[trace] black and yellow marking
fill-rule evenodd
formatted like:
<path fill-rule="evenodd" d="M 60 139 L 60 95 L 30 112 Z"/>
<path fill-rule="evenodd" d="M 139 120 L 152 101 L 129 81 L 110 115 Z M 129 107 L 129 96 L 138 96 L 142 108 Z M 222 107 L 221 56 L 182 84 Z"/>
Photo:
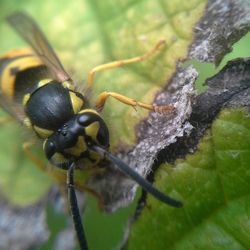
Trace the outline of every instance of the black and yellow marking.
<path fill-rule="evenodd" d="M 59 166 L 64 164 L 68 162 L 68 159 L 61 153 L 56 152 L 51 158 L 52 159 L 50 159 L 52 163 L 57 165 Z"/>
<path fill-rule="evenodd" d="M 100 116 L 98 112 L 96 110 L 88 108 L 86 108 L 82 110 L 79 112 L 79 114 L 92 113 L 96 115 Z"/>
<path fill-rule="evenodd" d="M 88 149 L 87 145 L 86 144 L 85 140 L 83 136 L 79 136 L 76 143 L 73 147 L 69 148 L 68 148 L 64 151 L 68 154 L 73 155 L 78 158 L 80 157 L 82 153 L 86 152 Z"/>
<path fill-rule="evenodd" d="M 19 86 L 18 77 L 22 72 L 29 71 L 31 70 L 31 66 L 33 68 L 38 68 L 42 66 L 42 64 L 38 57 L 32 56 L 26 56 L 24 57 L 19 57 L 15 60 L 12 60 L 5 68 L 1 74 L 1 87 L 3 95 L 11 99 L 14 98 L 14 97 Z M 28 81 L 28 79 L 25 80 Z M 23 77 L 22 75 L 21 78 Z"/>
<path fill-rule="evenodd" d="M 76 114 L 80 111 L 81 111 L 84 106 L 84 99 L 80 97 L 77 93 L 77 92 L 70 91 L 69 93 L 72 107 L 73 109 L 74 114 Z"/>
<path fill-rule="evenodd" d="M 41 128 L 35 125 L 33 125 L 32 129 L 33 127 L 33 129 L 40 138 L 45 139 L 52 135 L 54 132 L 53 130 L 49 130 L 47 129 Z"/>
<path fill-rule="evenodd" d="M 44 129 L 56 131 L 58 129 L 65 123 L 71 119 L 77 112 L 84 108 L 85 101 L 83 96 L 79 93 L 73 92 L 66 88 L 64 88 L 62 84 L 56 81 L 50 81 L 50 82 L 34 91 L 32 94 L 32 99 L 31 97 L 25 106 L 25 110 L 27 115 L 31 120 L 32 124 Z"/>
<path fill-rule="evenodd" d="M 43 79 L 41 80 L 40 80 L 37 86 L 37 88 L 39 88 L 45 86 L 45 85 L 50 83 L 50 82 L 54 80 L 50 79 Z"/>
<path fill-rule="evenodd" d="M 98 133 L 100 129 L 100 125 L 98 121 L 96 121 L 94 122 L 89 125 L 85 127 L 85 133 L 89 136 L 94 140 L 96 141 L 97 139 Z"/>
<path fill-rule="evenodd" d="M 29 100 L 31 95 L 29 92 L 27 95 L 26 93 L 23 97 L 23 101 L 22 102 L 23 106 L 25 106 Z"/>
<path fill-rule="evenodd" d="M 71 83 L 69 81 L 66 81 L 62 82 L 63 87 L 72 91 L 75 91 L 75 86 Z"/>
<path fill-rule="evenodd" d="M 32 124 L 29 118 L 27 117 L 25 117 L 23 121 L 23 123 L 26 127 L 31 128 L 32 128 Z"/>

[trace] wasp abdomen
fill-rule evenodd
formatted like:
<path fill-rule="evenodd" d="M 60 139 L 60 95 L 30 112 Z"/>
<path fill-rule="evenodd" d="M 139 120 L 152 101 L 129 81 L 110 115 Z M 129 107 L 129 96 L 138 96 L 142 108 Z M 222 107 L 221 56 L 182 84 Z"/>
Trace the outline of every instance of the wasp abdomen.
<path fill-rule="evenodd" d="M 0 74 L 1 90 L 3 95 L 9 99 L 21 104 L 22 102 L 23 95 L 33 92 L 37 87 L 37 83 L 41 80 L 45 78 L 49 78 L 50 74 L 46 66 L 42 63 L 40 59 L 33 54 L 31 54 L 30 50 L 22 49 L 18 50 L 7 52 L 0 60 Z"/>

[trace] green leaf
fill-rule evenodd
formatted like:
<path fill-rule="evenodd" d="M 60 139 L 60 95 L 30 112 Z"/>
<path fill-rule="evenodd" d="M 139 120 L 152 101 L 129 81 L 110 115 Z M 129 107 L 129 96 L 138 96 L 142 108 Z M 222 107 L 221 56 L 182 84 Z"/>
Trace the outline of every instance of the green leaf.
<path fill-rule="evenodd" d="M 34 163 L 26 156 L 24 154 L 22 147 L 23 139 L 20 135 L 22 130 L 20 126 L 18 126 L 12 122 L 12 124 L 1 125 L 0 142 L 1 162 L 0 175 L 1 191 L 1 195 L 7 198 L 11 203 L 16 204 L 23 206 L 37 202 L 37 201 L 47 193 L 49 189 L 51 184 L 50 180 L 46 174 L 41 172 L 38 168 L 34 167 Z M 26 131 L 22 132 L 25 133 Z"/>
<path fill-rule="evenodd" d="M 134 223 L 131 231 L 128 249 L 192 249 L 196 248 L 201 249 L 248 249 L 250 246 L 249 232 L 250 228 L 249 222 L 250 206 L 249 198 L 250 182 L 250 173 L 249 169 L 250 157 L 250 128 L 249 109 L 227 109 L 222 111 L 202 140 L 199 144 L 197 152 L 192 155 L 188 155 L 185 159 L 179 159 L 173 164 L 162 164 L 156 176 L 156 186 L 167 193 L 183 201 L 184 205 L 183 209 L 178 209 L 170 208 L 148 196 L 147 206 L 143 211 L 138 221 Z"/>

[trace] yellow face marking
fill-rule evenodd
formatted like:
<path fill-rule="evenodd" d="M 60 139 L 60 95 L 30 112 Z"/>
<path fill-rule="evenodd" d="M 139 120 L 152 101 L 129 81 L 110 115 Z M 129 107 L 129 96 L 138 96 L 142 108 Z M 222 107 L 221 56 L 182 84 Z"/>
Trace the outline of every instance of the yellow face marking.
<path fill-rule="evenodd" d="M 91 123 L 89 126 L 85 127 L 85 133 L 89 136 L 95 141 L 97 141 L 96 137 L 97 137 L 98 132 L 100 128 L 99 122 L 98 121 Z"/>
<path fill-rule="evenodd" d="M 72 105 L 74 113 L 77 114 L 81 109 L 84 103 L 82 99 L 77 96 L 74 92 L 71 91 L 69 92 Z"/>
<path fill-rule="evenodd" d="M 79 136 L 78 139 L 78 140 L 75 146 L 71 148 L 66 149 L 65 152 L 78 157 L 84 152 L 87 151 L 87 146 L 86 144 L 83 136 Z"/>
<path fill-rule="evenodd" d="M 45 139 L 43 143 L 43 150 L 45 150 L 46 142 L 47 144 L 47 139 Z"/>
<path fill-rule="evenodd" d="M 51 83 L 52 79 L 42 79 L 44 80 L 40 80 L 38 84 L 38 88 L 43 87 L 41 86 L 47 85 L 50 81 Z"/>
<path fill-rule="evenodd" d="M 43 65 L 43 64 L 38 57 L 33 56 L 29 56 L 27 57 L 23 57 L 15 60 L 9 64 L 7 66 L 0 77 L 1 82 L 2 94 L 7 97 L 11 99 L 14 97 L 14 89 L 16 77 L 16 73 L 13 71 L 15 68 L 17 73 L 18 72 L 22 71 L 31 67 L 35 67 Z"/>
<path fill-rule="evenodd" d="M 74 91 L 75 89 L 75 88 L 70 82 L 66 81 L 65 80 L 62 84 L 64 88 Z"/>
<path fill-rule="evenodd" d="M 52 162 L 54 163 L 61 164 L 67 161 L 67 159 L 60 153 L 56 152 L 51 158 Z"/>
<path fill-rule="evenodd" d="M 90 158 L 93 160 L 87 159 L 89 158 L 84 158 L 80 159 L 79 164 L 78 163 L 79 167 L 80 168 L 84 168 L 85 170 L 89 168 L 93 168 L 94 165 L 99 164 L 97 163 L 101 160 L 101 156 L 97 153 L 93 152 L 90 152 Z"/>
<path fill-rule="evenodd" d="M 31 128 L 32 125 L 30 120 L 27 116 L 25 119 L 24 117 L 23 123 L 26 127 Z"/>
<path fill-rule="evenodd" d="M 94 152 L 90 152 L 90 157 L 93 161 L 94 159 L 96 163 L 100 161 L 101 157 L 102 156 L 98 153 Z"/>
<path fill-rule="evenodd" d="M 100 114 L 95 110 L 93 109 L 84 109 L 80 111 L 79 114 L 82 114 L 86 112 L 91 112 L 98 115 Z"/>
<path fill-rule="evenodd" d="M 25 94 L 27 95 L 24 95 L 22 103 L 23 103 L 23 106 L 25 106 L 30 98 L 31 95 L 29 94 Z"/>
<path fill-rule="evenodd" d="M 44 139 L 49 137 L 50 136 L 54 133 L 54 131 L 45 129 L 43 128 L 37 127 L 39 126 L 34 125 L 33 128 L 35 131 L 39 136 L 40 137 Z"/>

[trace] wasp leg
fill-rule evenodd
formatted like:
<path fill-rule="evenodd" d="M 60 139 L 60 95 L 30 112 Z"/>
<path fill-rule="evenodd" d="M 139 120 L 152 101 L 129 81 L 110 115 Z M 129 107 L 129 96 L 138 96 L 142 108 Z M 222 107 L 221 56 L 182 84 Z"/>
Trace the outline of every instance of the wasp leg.
<path fill-rule="evenodd" d="M 152 49 L 144 54 L 144 55 L 128 59 L 121 60 L 115 61 L 101 65 L 98 66 L 94 68 L 88 73 L 87 84 L 87 89 L 89 89 L 91 88 L 93 84 L 94 78 L 95 73 L 98 72 L 107 70 L 120 67 L 129 64 L 144 61 L 151 57 L 152 56 L 166 43 L 165 40 L 160 40 Z"/>
<path fill-rule="evenodd" d="M 102 110 L 108 97 L 112 97 L 121 102 L 127 105 L 129 105 L 135 108 L 137 107 L 137 106 L 154 112 L 163 113 L 168 113 L 174 111 L 174 107 L 170 105 L 156 106 L 158 105 L 151 104 L 147 104 L 140 102 L 139 102 L 136 100 L 125 96 L 118 93 L 113 92 L 109 92 L 105 91 L 106 92 L 103 92 L 97 97 L 95 106 L 98 110 Z"/>
<path fill-rule="evenodd" d="M 22 146 L 23 150 L 27 156 L 37 167 L 43 171 L 47 170 L 46 169 L 46 164 L 42 163 L 44 162 L 42 161 L 31 151 L 31 147 L 36 143 L 32 142 L 24 142 Z"/>

